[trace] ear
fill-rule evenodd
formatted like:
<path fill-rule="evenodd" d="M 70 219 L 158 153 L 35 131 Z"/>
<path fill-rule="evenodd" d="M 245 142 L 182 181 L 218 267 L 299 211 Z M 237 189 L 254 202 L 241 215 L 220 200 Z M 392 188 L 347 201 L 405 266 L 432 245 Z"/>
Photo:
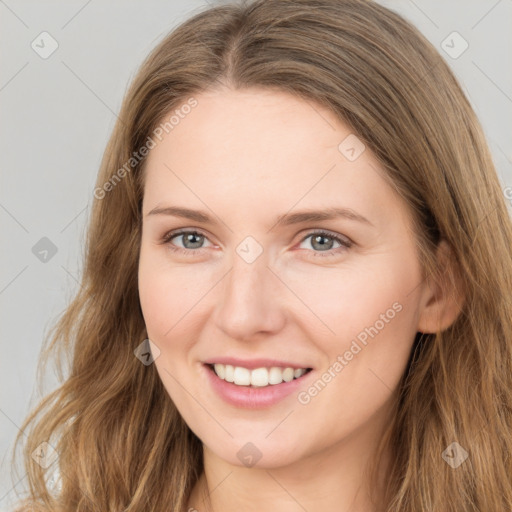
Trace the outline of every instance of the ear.
<path fill-rule="evenodd" d="M 434 333 L 443 331 L 452 325 L 459 315 L 462 309 L 465 297 L 464 287 L 453 251 L 446 240 L 441 240 L 437 248 L 436 256 L 438 268 L 440 269 L 439 276 L 436 280 L 433 276 L 428 276 L 423 292 L 422 302 L 423 304 L 418 322 L 417 331 L 424 333 Z"/>

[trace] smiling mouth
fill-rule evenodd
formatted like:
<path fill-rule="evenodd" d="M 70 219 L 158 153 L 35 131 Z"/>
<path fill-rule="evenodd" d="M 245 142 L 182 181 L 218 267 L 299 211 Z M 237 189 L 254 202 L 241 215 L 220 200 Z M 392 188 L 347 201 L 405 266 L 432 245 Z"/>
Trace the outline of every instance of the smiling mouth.
<path fill-rule="evenodd" d="M 279 367 L 263 367 L 251 370 L 243 367 L 228 365 L 218 363 L 216 364 L 205 364 L 218 378 L 237 386 L 253 388 L 262 388 L 276 385 L 301 378 L 312 370 L 312 368 L 304 368 L 296 369 L 289 367 L 285 368 Z"/>

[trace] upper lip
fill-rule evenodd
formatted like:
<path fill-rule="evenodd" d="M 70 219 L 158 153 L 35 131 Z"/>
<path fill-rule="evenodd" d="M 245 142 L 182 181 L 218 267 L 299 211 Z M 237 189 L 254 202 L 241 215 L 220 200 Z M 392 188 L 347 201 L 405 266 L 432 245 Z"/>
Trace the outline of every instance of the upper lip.
<path fill-rule="evenodd" d="M 214 364 L 218 363 L 228 365 L 243 367 L 249 369 L 254 369 L 264 367 L 280 367 L 285 368 L 290 367 L 294 369 L 306 368 L 312 368 L 309 366 L 281 360 L 264 358 L 248 359 L 242 359 L 231 357 L 222 357 L 214 358 L 216 357 L 203 361 L 204 364 Z"/>

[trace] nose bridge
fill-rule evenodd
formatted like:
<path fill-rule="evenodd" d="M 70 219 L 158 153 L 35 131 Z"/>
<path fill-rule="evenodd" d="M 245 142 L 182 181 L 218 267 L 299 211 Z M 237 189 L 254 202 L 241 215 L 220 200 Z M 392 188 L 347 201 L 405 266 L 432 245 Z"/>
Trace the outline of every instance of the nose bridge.
<path fill-rule="evenodd" d="M 261 331 L 270 331 L 277 327 L 276 321 L 279 315 L 279 311 L 275 299 L 276 278 L 268 267 L 269 262 L 265 252 L 255 255 L 254 247 L 241 245 L 242 249 L 250 249 L 244 252 L 239 247 L 233 257 L 231 270 L 225 277 L 219 302 L 217 314 L 217 325 L 232 338 L 248 338 L 254 333 Z"/>

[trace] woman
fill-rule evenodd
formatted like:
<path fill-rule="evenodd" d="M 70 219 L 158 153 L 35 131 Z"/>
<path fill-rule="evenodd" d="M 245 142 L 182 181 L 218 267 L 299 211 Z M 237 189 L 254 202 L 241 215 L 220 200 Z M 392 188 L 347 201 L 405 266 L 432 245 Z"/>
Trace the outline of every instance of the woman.
<path fill-rule="evenodd" d="M 237 510 L 466 511 L 500 511 L 512 509 L 512 314 L 512 229 L 502 192 L 481 127 L 452 72 L 431 44 L 403 18 L 377 4 L 361 0 L 267 0 L 210 8 L 183 23 L 158 45 L 143 65 L 126 96 L 98 175 L 81 290 L 56 327 L 50 347 L 72 350 L 71 374 L 21 426 L 31 429 L 24 451 L 32 492 L 24 505 L 47 511 L 228 511 Z M 43 478 L 58 465 L 61 487 L 48 489 Z"/>

